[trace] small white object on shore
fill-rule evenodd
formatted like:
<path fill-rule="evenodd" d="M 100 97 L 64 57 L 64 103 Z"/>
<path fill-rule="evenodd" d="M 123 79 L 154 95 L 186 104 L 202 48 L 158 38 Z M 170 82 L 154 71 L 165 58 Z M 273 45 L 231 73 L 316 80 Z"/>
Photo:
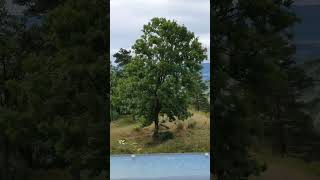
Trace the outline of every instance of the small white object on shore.
<path fill-rule="evenodd" d="M 209 153 L 205 153 L 205 156 L 209 156 Z"/>
<path fill-rule="evenodd" d="M 133 155 L 130 156 L 133 158 L 137 157 L 133 154 Z"/>

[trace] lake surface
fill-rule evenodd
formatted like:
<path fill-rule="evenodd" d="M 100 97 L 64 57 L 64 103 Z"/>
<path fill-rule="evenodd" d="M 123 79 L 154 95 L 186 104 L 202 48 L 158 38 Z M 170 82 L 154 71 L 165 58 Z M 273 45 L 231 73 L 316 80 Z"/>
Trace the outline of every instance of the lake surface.
<path fill-rule="evenodd" d="M 159 154 L 137 155 L 133 156 L 129 155 L 110 156 L 110 174 L 111 180 L 210 180 L 210 155 L 190 153 L 184 153 L 182 154 Z"/>

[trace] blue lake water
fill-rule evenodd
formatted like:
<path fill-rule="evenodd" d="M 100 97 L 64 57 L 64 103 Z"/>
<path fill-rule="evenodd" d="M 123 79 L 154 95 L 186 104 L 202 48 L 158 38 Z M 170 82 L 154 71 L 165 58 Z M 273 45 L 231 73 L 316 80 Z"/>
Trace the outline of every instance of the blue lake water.
<path fill-rule="evenodd" d="M 136 155 L 133 157 L 130 155 L 110 156 L 110 174 L 111 180 L 210 180 L 210 156 L 203 153 L 199 154 L 188 154 L 184 153 L 182 154 L 158 154 L 140 155 Z"/>

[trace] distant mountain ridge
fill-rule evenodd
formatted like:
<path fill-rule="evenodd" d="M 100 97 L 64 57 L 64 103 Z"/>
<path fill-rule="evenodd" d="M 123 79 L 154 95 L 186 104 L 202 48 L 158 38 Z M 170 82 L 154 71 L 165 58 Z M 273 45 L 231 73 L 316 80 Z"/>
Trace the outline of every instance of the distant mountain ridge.
<path fill-rule="evenodd" d="M 210 80 L 210 63 L 202 63 L 202 70 L 201 71 L 203 80 Z"/>

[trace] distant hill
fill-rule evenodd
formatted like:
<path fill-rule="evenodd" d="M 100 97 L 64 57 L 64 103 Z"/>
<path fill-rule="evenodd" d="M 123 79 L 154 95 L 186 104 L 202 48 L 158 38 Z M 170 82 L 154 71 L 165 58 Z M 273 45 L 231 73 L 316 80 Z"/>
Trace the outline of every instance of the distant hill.
<path fill-rule="evenodd" d="M 201 71 L 202 71 L 202 76 L 204 80 L 210 80 L 210 63 L 202 63 L 202 67 L 203 67 Z"/>

